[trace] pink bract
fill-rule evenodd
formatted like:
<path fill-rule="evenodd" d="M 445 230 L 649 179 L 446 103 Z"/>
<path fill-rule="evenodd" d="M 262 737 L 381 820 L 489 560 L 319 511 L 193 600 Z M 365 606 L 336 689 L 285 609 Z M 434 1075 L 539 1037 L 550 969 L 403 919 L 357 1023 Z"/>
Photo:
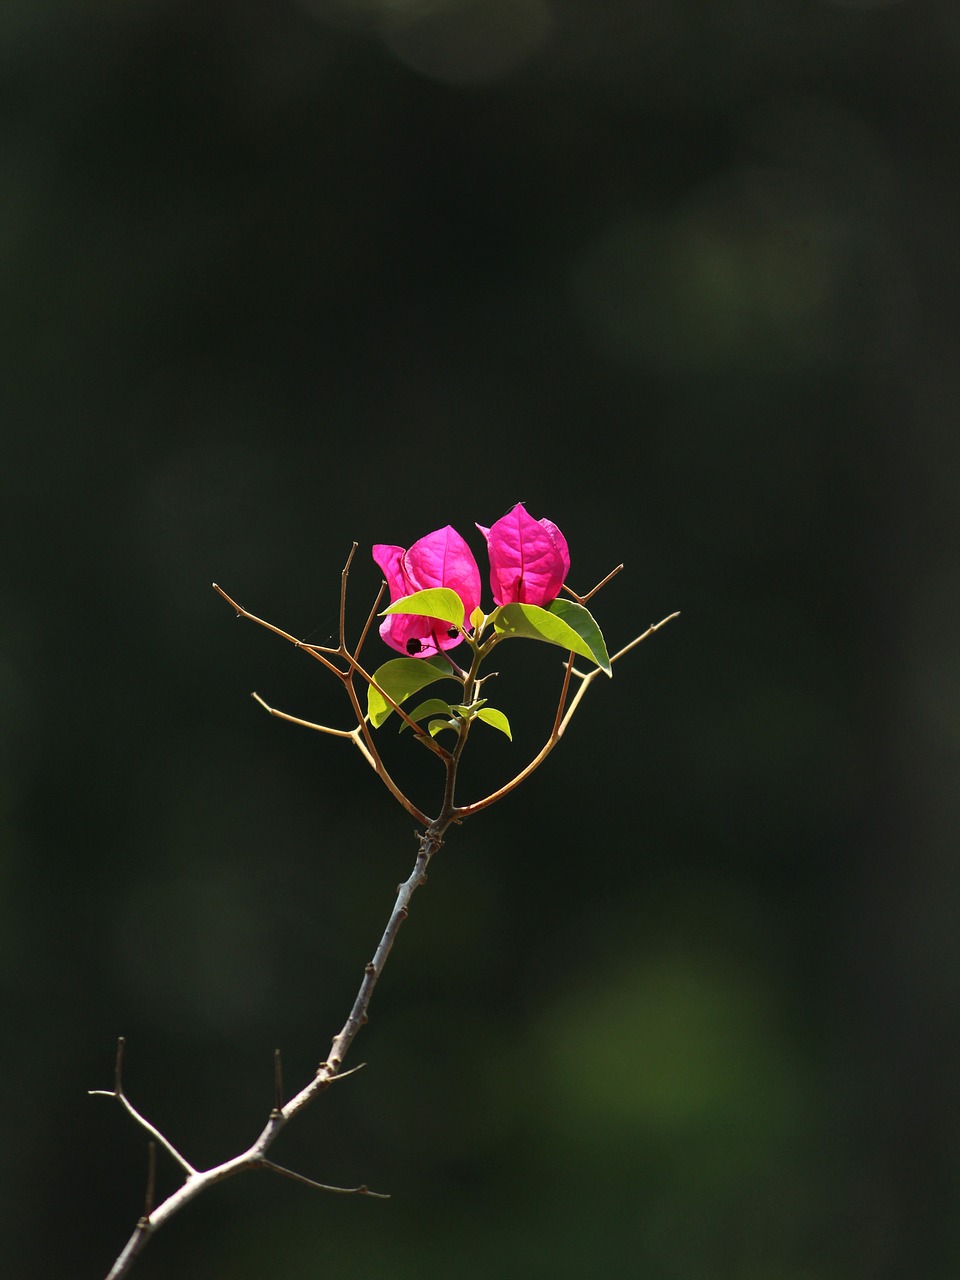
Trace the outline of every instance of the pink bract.
<path fill-rule="evenodd" d="M 536 520 L 528 514 L 522 503 L 518 504 L 489 529 L 477 524 L 487 543 L 491 569 L 490 584 L 496 605 L 519 603 L 545 606 L 557 597 L 570 567 L 570 557 L 566 540 L 556 525 L 546 519 Z"/>
<path fill-rule="evenodd" d="M 444 587 L 454 590 L 462 601 L 467 620 L 480 603 L 480 572 L 474 557 L 464 539 L 449 525 L 418 540 L 407 550 L 394 545 L 376 544 L 372 549 L 373 558 L 383 571 L 389 588 L 391 602 L 424 589 Z M 384 619 L 379 628 L 382 639 L 389 645 L 406 656 L 431 657 L 441 650 L 452 649 L 462 642 L 462 636 L 446 621 L 410 614 L 393 614 Z"/>

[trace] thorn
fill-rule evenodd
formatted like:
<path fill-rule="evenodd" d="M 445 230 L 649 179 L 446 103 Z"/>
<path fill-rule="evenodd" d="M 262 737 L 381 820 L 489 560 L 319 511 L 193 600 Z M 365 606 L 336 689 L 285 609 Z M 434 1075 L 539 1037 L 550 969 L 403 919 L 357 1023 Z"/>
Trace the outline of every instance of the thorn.
<path fill-rule="evenodd" d="M 275 1096 L 275 1110 L 278 1114 L 282 1112 L 283 1102 L 283 1092 L 282 1069 L 281 1052 L 278 1047 L 274 1052 L 274 1074 Z"/>
<path fill-rule="evenodd" d="M 148 1172 L 143 1221 L 148 1223 L 153 1210 L 154 1204 L 156 1181 L 156 1142 L 152 1140 L 148 1142 Z"/>
<path fill-rule="evenodd" d="M 122 1083 L 122 1072 L 125 1043 L 125 1036 L 118 1036 L 117 1047 L 115 1061 L 115 1095 L 118 1099 L 123 1096 Z"/>

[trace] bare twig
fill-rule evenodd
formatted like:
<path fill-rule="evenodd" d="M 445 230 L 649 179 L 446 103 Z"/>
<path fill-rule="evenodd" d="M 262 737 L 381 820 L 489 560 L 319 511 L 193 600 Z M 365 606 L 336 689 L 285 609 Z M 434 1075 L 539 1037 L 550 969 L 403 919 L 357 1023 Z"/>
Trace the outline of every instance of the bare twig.
<path fill-rule="evenodd" d="M 363 741 L 363 737 L 359 727 L 352 730 L 343 730 L 330 727 L 311 722 L 276 709 L 268 705 L 255 691 L 251 696 L 258 704 L 272 716 L 287 722 L 332 736 L 349 739 L 353 741 L 369 765 L 377 772 L 376 762 Z"/>
<path fill-rule="evenodd" d="M 182 1185 L 159 1205 L 144 1214 L 107 1276 L 107 1280 L 120 1280 L 125 1277 L 153 1234 L 182 1208 L 211 1186 L 243 1172 L 259 1168 L 271 1168 L 307 1185 L 358 1195 L 383 1196 L 366 1188 L 332 1188 L 281 1168 L 266 1160 L 266 1154 L 285 1125 L 336 1080 L 346 1075 L 340 1068 L 360 1028 L 366 1023 L 371 998 L 402 923 L 407 918 L 411 897 L 425 881 L 428 863 L 442 844 L 444 831 L 454 819 L 449 815 L 445 820 L 433 823 L 419 836 L 419 848 L 412 874 L 398 888 L 395 903 L 372 960 L 367 964 L 354 1004 L 342 1029 L 334 1038 L 329 1053 L 310 1082 L 283 1105 L 275 1106 L 258 1138 L 245 1150 L 227 1161 L 206 1170 L 196 1170 L 126 1099 L 119 1076 L 122 1047 L 118 1047 L 117 1082 L 113 1090 L 91 1090 L 92 1094 L 116 1098 L 136 1120 L 181 1166 L 187 1175 Z"/>
<path fill-rule="evenodd" d="M 342 637 L 340 647 L 335 650 L 306 644 L 289 633 L 244 609 L 214 582 L 213 588 L 235 611 L 237 616 L 253 622 L 292 644 L 317 660 L 343 683 L 358 723 L 357 727 L 366 749 L 365 756 L 394 798 L 419 822 L 426 826 L 430 819 L 411 801 L 394 781 L 382 760 L 359 702 L 353 682 L 355 673 L 377 690 L 385 700 L 415 732 L 428 748 L 446 762 L 447 752 L 386 693 L 360 664 L 356 652 L 350 653 Z M 341 622 L 343 615 L 347 576 L 356 545 L 355 543 L 341 574 Z M 350 731 L 337 731 L 300 721 L 304 725 L 341 737 L 352 737 L 358 746 L 361 741 Z M 327 654 L 345 659 L 347 666 L 343 671 Z M 283 718 L 289 718 L 283 713 L 275 712 L 264 704 L 267 710 Z M 365 637 L 369 624 L 369 618 L 361 639 Z"/>
<path fill-rule="evenodd" d="M 195 1175 L 196 1170 L 165 1136 L 158 1131 L 130 1102 L 123 1089 L 121 1076 L 125 1041 L 124 1037 L 119 1037 L 115 1065 L 115 1086 L 113 1090 L 89 1090 L 90 1096 L 106 1096 L 116 1098 L 127 1112 L 148 1134 L 155 1142 L 159 1143 L 180 1166 L 189 1177 Z"/>
<path fill-rule="evenodd" d="M 378 1199 L 390 1199 L 389 1195 L 372 1191 L 364 1184 L 351 1188 L 346 1188 L 328 1184 L 324 1184 L 306 1177 L 266 1159 L 260 1162 L 261 1168 L 278 1174 L 312 1188 L 336 1194 L 367 1196 Z"/>
<path fill-rule="evenodd" d="M 608 573 L 588 592 L 584 596 L 579 595 L 566 584 L 564 584 L 562 589 L 578 603 L 583 605 L 596 594 L 605 586 L 618 574 L 623 570 L 624 565 L 621 563 Z"/>

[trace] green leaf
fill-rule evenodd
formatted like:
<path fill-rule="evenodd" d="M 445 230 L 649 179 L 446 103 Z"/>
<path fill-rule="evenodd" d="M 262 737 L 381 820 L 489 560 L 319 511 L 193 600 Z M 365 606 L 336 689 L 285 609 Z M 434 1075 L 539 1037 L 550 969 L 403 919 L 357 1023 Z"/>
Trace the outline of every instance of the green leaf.
<path fill-rule="evenodd" d="M 477 606 L 470 616 L 470 623 L 472 628 L 477 632 L 482 627 L 485 620 L 485 616 L 481 608 Z"/>
<path fill-rule="evenodd" d="M 505 636 L 516 636 L 541 640 L 594 661 L 609 676 L 612 670 L 602 634 L 588 610 L 574 602 L 558 599 L 553 602 L 548 610 L 537 606 L 515 603 L 501 607 L 497 612 L 495 622 L 496 630 Z"/>
<path fill-rule="evenodd" d="M 512 735 L 508 719 L 505 714 L 493 708 L 488 707 L 484 707 L 477 712 L 477 718 L 497 729 L 506 735 L 508 739 L 512 741 Z"/>
<path fill-rule="evenodd" d="M 411 720 L 418 722 L 430 715 L 443 715 L 450 717 L 453 713 L 454 708 L 439 698 L 431 698 L 421 703 L 414 709 L 408 713 Z M 410 725 L 404 721 L 400 727 L 400 732 L 409 729 Z"/>
<path fill-rule="evenodd" d="M 380 688 L 398 704 L 424 687 L 443 678 L 451 678 L 452 674 L 448 662 L 436 656 L 422 659 L 406 658 L 393 659 L 384 664 L 372 674 L 378 688 L 368 685 L 367 702 L 370 723 L 378 729 L 393 712 L 393 708 L 382 696 Z"/>
<path fill-rule="evenodd" d="M 436 737 L 438 733 L 445 729 L 454 730 L 455 726 L 445 719 L 438 719 L 430 722 L 427 729 L 432 737 Z"/>
<path fill-rule="evenodd" d="M 388 614 L 411 614 L 436 618 L 462 628 L 464 620 L 464 607 L 462 601 L 454 590 L 447 588 L 434 588 L 419 591 L 398 600 L 382 611 L 381 617 Z"/>
<path fill-rule="evenodd" d="M 590 655 L 596 663 L 608 676 L 612 678 L 612 668 L 602 634 L 597 623 L 591 614 L 584 606 L 566 598 L 556 598 L 548 608 L 548 611 L 558 617 L 578 634 L 591 651 Z"/>

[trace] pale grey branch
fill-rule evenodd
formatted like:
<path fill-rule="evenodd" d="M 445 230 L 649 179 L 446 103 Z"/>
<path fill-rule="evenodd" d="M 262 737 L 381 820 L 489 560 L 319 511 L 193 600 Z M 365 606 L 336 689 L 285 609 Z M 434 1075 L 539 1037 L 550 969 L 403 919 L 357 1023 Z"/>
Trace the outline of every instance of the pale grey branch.
<path fill-rule="evenodd" d="M 398 888 L 395 903 L 372 960 L 366 965 L 361 985 L 344 1026 L 334 1038 L 327 1058 L 320 1064 L 312 1081 L 282 1106 L 274 1109 L 256 1142 L 235 1157 L 207 1170 L 196 1170 L 157 1129 L 134 1108 L 123 1091 L 119 1066 L 122 1059 L 122 1040 L 119 1047 L 115 1089 L 89 1091 L 93 1094 L 115 1098 L 146 1132 L 162 1146 L 188 1175 L 180 1188 L 138 1221 L 136 1228 L 108 1274 L 107 1280 L 123 1280 L 155 1231 L 209 1187 L 247 1170 L 268 1169 L 316 1188 L 340 1193 L 384 1198 L 382 1193 L 372 1192 L 365 1186 L 354 1188 L 331 1187 L 272 1164 L 265 1156 L 280 1132 L 291 1119 L 343 1075 L 339 1070 L 360 1028 L 365 1024 L 371 997 L 416 890 L 424 883 L 428 864 L 441 845 L 444 833 L 453 818 L 449 815 L 432 823 L 419 837 L 420 846 L 412 873 Z"/>

